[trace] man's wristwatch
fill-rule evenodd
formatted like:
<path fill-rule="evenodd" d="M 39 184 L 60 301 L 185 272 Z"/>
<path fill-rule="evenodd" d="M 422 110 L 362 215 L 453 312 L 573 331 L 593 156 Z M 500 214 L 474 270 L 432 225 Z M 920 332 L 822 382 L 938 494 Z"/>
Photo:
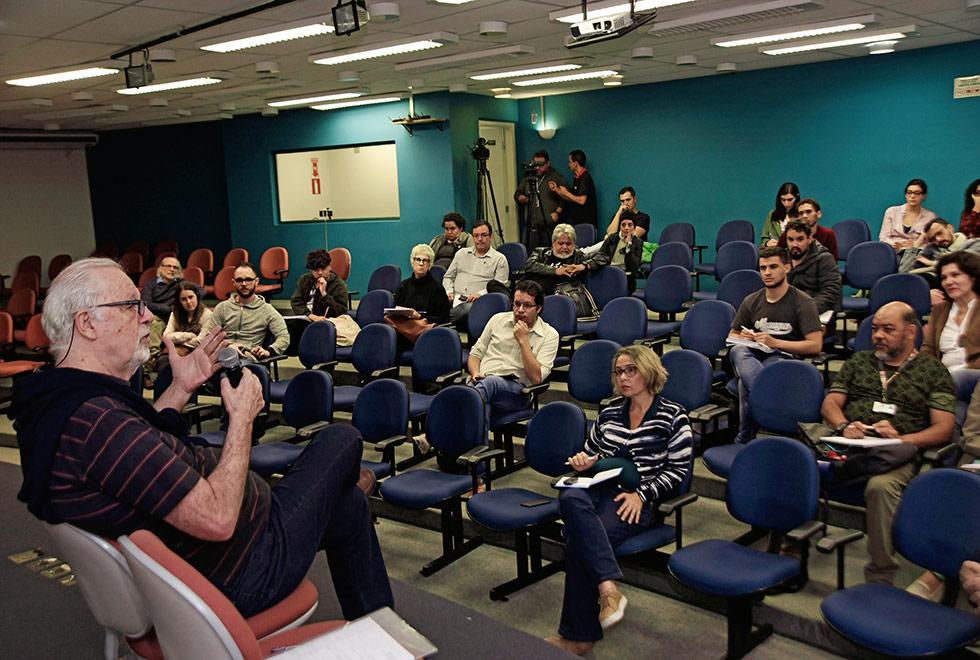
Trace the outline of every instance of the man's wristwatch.
<path fill-rule="evenodd" d="M 850 425 L 850 421 L 845 421 L 836 426 L 836 432 L 841 435 L 846 428 L 846 427 Z"/>

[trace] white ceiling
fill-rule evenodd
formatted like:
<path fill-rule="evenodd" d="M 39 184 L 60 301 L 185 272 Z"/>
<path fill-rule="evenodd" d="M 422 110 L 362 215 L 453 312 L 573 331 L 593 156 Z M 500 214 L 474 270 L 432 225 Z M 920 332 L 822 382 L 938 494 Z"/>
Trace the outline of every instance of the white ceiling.
<path fill-rule="evenodd" d="M 797 14 L 660 37 L 648 34 L 658 23 L 716 9 L 751 5 L 759 0 L 700 0 L 660 10 L 657 21 L 616 40 L 573 50 L 563 47 L 569 24 L 548 21 L 549 12 L 579 6 L 574 0 L 477 0 L 460 6 L 418 0 L 398 0 L 402 17 L 393 21 L 371 21 L 350 37 L 320 36 L 219 55 L 198 49 L 195 42 L 328 14 L 334 0 L 299 0 L 166 42 L 156 47 L 176 49 L 178 61 L 153 63 L 158 82 L 220 70 L 233 72 L 234 78 L 214 86 L 138 96 L 123 96 L 114 91 L 125 84 L 122 75 L 28 88 L 0 84 L 0 129 L 40 129 L 53 122 L 62 130 L 105 130 L 157 123 L 219 119 L 218 103 L 234 103 L 234 114 L 259 112 L 269 100 L 351 89 L 371 94 L 407 91 L 407 79 L 424 80 L 420 93 L 445 90 L 453 83 L 467 83 L 470 92 L 490 95 L 489 88 L 507 85 L 506 81 L 475 82 L 466 78 L 470 73 L 572 58 L 589 58 L 587 67 L 627 66 L 624 85 L 715 75 L 718 62 L 734 62 L 741 71 L 869 55 L 866 46 L 856 46 L 778 57 L 760 54 L 757 47 L 721 48 L 709 44 L 714 37 L 875 13 L 882 29 L 915 23 L 919 33 L 898 42 L 899 51 L 980 39 L 980 11 L 967 11 L 967 0 L 822 0 L 824 6 Z M 4 0 L 0 5 L 0 81 L 102 60 L 122 50 L 264 3 L 253 0 Z M 310 54 L 395 41 L 435 31 L 458 33 L 460 43 L 422 52 L 333 66 L 308 64 Z M 422 71 L 395 71 L 395 64 L 476 51 L 511 44 L 533 45 L 535 53 L 498 62 L 454 66 Z M 601 81 L 585 81 L 558 87 L 514 88 L 514 98 L 601 88 Z M 478 34 L 480 21 L 507 21 L 510 30 L 506 37 L 485 37 Z M 277 61 L 280 71 L 277 79 L 264 78 L 254 70 L 256 61 Z M 630 59 L 632 47 L 651 46 L 654 58 Z M 340 70 L 357 70 L 360 82 L 338 82 Z M 696 55 L 696 66 L 676 66 L 676 56 Z M 71 100 L 73 91 L 92 92 L 91 101 Z M 282 80 L 296 81 L 297 87 L 264 87 Z M 167 107 L 150 107 L 150 99 L 167 98 Z"/>

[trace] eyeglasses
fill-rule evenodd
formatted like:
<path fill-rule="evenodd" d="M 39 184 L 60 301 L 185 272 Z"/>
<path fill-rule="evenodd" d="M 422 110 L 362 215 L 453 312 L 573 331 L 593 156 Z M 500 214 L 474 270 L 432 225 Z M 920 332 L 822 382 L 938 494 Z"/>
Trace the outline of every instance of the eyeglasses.
<path fill-rule="evenodd" d="M 542 167 L 546 165 L 548 161 L 533 161 L 533 165 L 536 167 Z"/>
<path fill-rule="evenodd" d="M 632 377 L 636 374 L 638 370 L 635 365 L 629 365 L 623 368 L 614 368 L 611 373 L 617 378 L 618 378 L 625 374 L 628 377 Z"/>
<path fill-rule="evenodd" d="M 527 303 L 514 301 L 513 305 L 514 309 L 532 309 L 538 306 L 536 303 Z"/>
<path fill-rule="evenodd" d="M 906 193 L 907 196 L 922 196 L 924 193 L 921 191 L 917 191 L 907 190 Z"/>
<path fill-rule="evenodd" d="M 412 259 L 413 262 L 419 264 L 426 264 L 430 263 L 430 259 L 428 258 L 420 257 L 416 257 Z"/>
<path fill-rule="evenodd" d="M 145 303 L 140 299 L 135 299 L 133 300 L 128 300 L 112 302 L 95 305 L 94 308 L 109 307 L 127 307 L 136 306 L 139 317 L 144 314 L 146 307 Z"/>
<path fill-rule="evenodd" d="M 257 277 L 253 277 L 251 278 L 233 278 L 233 282 L 240 285 L 248 283 L 260 279 Z"/>

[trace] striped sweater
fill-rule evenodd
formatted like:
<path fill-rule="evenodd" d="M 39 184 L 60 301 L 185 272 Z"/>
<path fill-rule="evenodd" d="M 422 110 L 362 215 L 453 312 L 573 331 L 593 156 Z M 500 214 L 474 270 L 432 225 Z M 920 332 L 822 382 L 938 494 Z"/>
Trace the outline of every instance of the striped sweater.
<path fill-rule="evenodd" d="M 651 503 L 670 495 L 680 484 L 689 470 L 692 448 L 692 433 L 684 407 L 657 396 L 637 429 L 629 429 L 629 399 L 622 405 L 609 407 L 601 411 L 585 444 L 586 453 L 604 458 L 617 456 L 630 459 L 636 466 L 641 479 L 637 493 L 645 503 Z"/>

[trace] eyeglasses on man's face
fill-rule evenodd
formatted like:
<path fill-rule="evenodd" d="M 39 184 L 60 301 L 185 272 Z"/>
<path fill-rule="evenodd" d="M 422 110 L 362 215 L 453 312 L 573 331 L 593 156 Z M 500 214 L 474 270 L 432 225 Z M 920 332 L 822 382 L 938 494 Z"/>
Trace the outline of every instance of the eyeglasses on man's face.
<path fill-rule="evenodd" d="M 146 306 L 143 300 L 139 299 L 134 299 L 132 300 L 117 301 L 99 304 L 94 306 L 95 308 L 108 307 L 130 307 L 134 306 L 137 308 L 138 316 L 142 316 L 145 312 Z"/>
<path fill-rule="evenodd" d="M 246 284 L 255 281 L 259 279 L 258 277 L 253 277 L 249 278 L 233 278 L 233 282 L 239 285 Z"/>

